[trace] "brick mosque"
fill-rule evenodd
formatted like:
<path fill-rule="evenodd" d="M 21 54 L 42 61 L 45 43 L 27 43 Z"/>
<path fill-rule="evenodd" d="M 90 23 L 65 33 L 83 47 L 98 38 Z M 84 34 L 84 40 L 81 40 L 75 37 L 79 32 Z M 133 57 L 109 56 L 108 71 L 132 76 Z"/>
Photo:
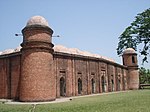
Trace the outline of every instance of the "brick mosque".
<path fill-rule="evenodd" d="M 40 16 L 35 16 L 30 18 L 25 26 L 22 31 L 23 41 L 20 48 L 13 50 L 8 50 L 0 53 L 0 99 L 10 99 L 24 102 L 43 101 L 50 101 L 60 97 L 68 97 L 73 96 L 93 94 L 106 92 L 119 91 L 123 91 L 135 89 L 139 89 L 139 79 L 137 59 L 137 55 L 135 51 L 131 48 L 127 48 L 123 53 L 122 57 L 123 65 L 119 64 L 112 60 L 99 55 L 89 54 L 91 53 L 81 51 L 77 49 L 72 49 L 66 48 L 62 46 L 53 46 L 52 40 L 53 30 L 50 28 L 46 19 Z"/>

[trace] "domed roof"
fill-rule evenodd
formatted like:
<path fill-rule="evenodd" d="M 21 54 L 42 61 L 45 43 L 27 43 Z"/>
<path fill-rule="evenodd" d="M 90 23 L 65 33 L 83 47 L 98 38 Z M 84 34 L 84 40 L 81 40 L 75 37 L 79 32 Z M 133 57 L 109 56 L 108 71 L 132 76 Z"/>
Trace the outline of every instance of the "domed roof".
<path fill-rule="evenodd" d="M 85 51 L 82 51 L 76 48 L 68 48 L 64 46 L 60 45 L 55 45 L 54 47 L 54 51 L 57 52 L 61 52 L 66 53 L 79 55 L 93 57 L 98 58 L 102 58 L 109 61 L 114 62 L 116 62 L 114 60 L 100 55 L 98 54 L 93 54 L 89 52 Z"/>
<path fill-rule="evenodd" d="M 8 49 L 4 51 L 0 54 L 2 55 L 9 54 L 14 52 L 14 49 Z"/>
<path fill-rule="evenodd" d="M 28 20 L 28 21 L 26 26 L 35 25 L 49 26 L 47 21 L 44 17 L 40 16 L 34 16 L 32 17 Z"/>
<path fill-rule="evenodd" d="M 125 54 L 131 54 L 136 53 L 134 49 L 132 48 L 128 48 L 122 53 Z"/>

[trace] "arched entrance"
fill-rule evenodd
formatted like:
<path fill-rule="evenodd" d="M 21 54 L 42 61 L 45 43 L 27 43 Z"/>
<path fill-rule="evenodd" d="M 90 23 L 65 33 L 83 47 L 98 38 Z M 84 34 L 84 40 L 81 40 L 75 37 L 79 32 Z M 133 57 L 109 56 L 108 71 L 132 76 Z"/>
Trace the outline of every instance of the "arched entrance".
<path fill-rule="evenodd" d="M 101 77 L 102 87 L 102 92 L 105 92 L 105 80 L 104 76 Z"/>
<path fill-rule="evenodd" d="M 111 82 L 112 86 L 112 91 L 114 91 L 114 82 L 112 78 Z"/>
<path fill-rule="evenodd" d="M 64 78 L 62 76 L 60 79 L 60 96 L 66 96 L 66 83 Z"/>
<path fill-rule="evenodd" d="M 92 77 L 91 83 L 92 87 L 92 93 L 95 93 L 95 81 Z"/>
<path fill-rule="evenodd" d="M 82 81 L 79 77 L 78 82 L 78 94 L 81 94 L 82 90 Z"/>
<path fill-rule="evenodd" d="M 120 91 L 121 87 L 121 82 L 119 78 L 118 83 L 118 91 Z"/>

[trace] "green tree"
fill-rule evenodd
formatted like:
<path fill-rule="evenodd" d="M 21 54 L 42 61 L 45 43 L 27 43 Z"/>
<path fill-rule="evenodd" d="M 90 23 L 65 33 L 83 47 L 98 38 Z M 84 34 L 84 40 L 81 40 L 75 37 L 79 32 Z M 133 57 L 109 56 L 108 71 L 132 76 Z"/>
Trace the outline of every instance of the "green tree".
<path fill-rule="evenodd" d="M 140 84 L 150 84 L 150 69 L 146 69 L 142 67 L 139 69 L 139 71 L 140 79 L 139 77 L 140 81 Z"/>
<path fill-rule="evenodd" d="M 135 16 L 135 21 L 132 22 L 130 26 L 126 28 L 124 32 L 119 36 L 119 41 L 117 49 L 117 54 L 120 55 L 121 55 L 123 51 L 127 48 L 132 48 L 136 50 L 139 45 L 140 45 L 144 46 L 140 49 L 139 50 L 141 55 L 145 57 L 143 57 L 143 62 L 147 62 L 147 58 L 150 50 L 150 8 L 141 13 L 137 14 L 136 18 Z"/>

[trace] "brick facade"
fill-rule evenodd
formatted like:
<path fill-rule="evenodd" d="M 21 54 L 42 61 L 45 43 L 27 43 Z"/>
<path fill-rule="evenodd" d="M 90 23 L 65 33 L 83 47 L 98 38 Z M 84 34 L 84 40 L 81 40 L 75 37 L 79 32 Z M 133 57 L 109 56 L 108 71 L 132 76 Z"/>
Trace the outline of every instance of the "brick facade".
<path fill-rule="evenodd" d="M 61 52 L 57 52 L 53 50 L 52 37 L 53 31 L 47 26 L 37 25 L 32 23 L 32 25 L 26 27 L 22 30 L 23 34 L 23 39 L 22 48 L 19 52 L 2 55 L 0 55 L 0 99 L 4 98 L 6 99 L 10 99 L 22 101 L 46 101 L 55 100 L 56 98 L 83 95 L 99 93 L 106 92 L 118 91 L 122 91 L 130 89 L 138 89 L 138 80 L 137 59 L 135 54 L 130 53 L 127 55 L 125 54 L 123 55 L 124 65 L 119 64 L 102 58 L 98 58 L 87 56 L 65 53 Z M 135 60 L 133 60 L 132 56 L 134 56 Z M 136 61 L 133 64 L 132 61 Z"/>

